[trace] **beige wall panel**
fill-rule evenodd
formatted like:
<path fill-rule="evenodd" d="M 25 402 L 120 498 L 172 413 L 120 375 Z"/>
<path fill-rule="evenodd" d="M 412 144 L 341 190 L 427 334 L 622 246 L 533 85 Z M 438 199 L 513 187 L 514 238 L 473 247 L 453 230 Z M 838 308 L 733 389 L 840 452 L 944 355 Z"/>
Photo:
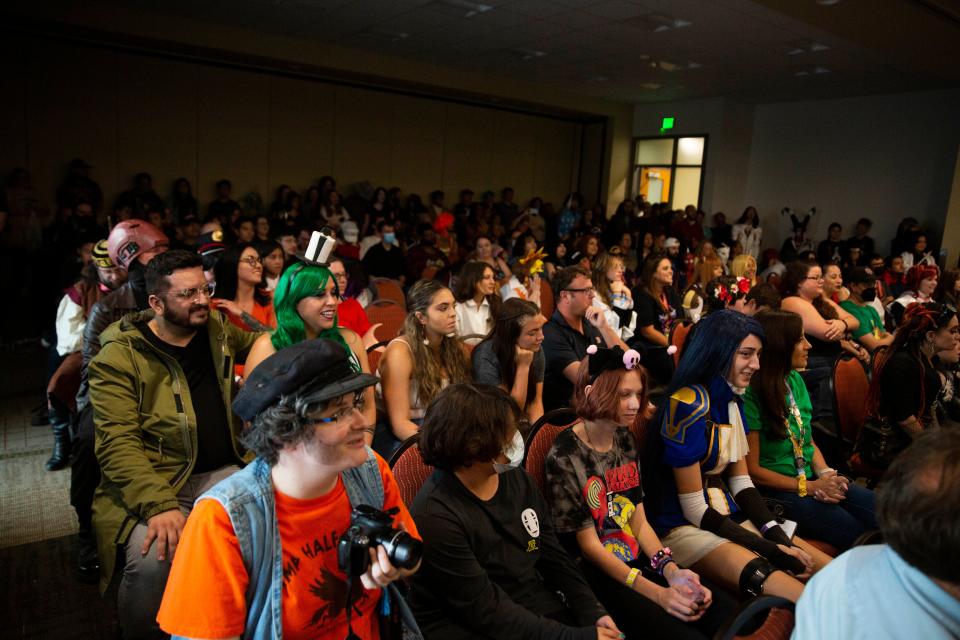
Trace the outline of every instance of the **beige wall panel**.
<path fill-rule="evenodd" d="M 109 202 L 110 194 L 118 188 L 117 167 L 117 142 L 116 59 L 114 53 L 38 40 L 30 46 L 29 83 L 27 87 L 28 132 L 30 165 L 34 183 L 52 204 L 57 186 L 63 177 L 68 163 L 73 157 L 81 157 L 95 166 L 92 175 L 101 185 Z"/>
<path fill-rule="evenodd" d="M 392 142 L 390 155 L 392 171 L 390 180 L 382 186 L 388 188 L 399 185 L 405 193 L 417 193 L 424 197 L 442 184 L 444 140 L 446 106 L 443 102 L 402 96 L 396 96 L 390 99 L 393 106 Z M 448 202 L 454 202 L 455 193 L 448 196 Z"/>
<path fill-rule="evenodd" d="M 509 112 L 498 112 L 495 116 L 493 138 L 490 145 L 492 150 L 492 185 L 499 201 L 501 189 L 509 185 L 515 192 L 515 201 L 522 209 L 534 195 L 534 180 L 536 156 L 536 135 L 538 118 Z"/>
<path fill-rule="evenodd" d="M 348 197 L 351 185 L 364 180 L 377 184 L 387 181 L 391 175 L 390 158 L 392 122 L 391 103 L 394 98 L 388 94 L 342 87 L 336 87 L 334 126 L 334 172 L 339 190 Z"/>
<path fill-rule="evenodd" d="M 198 181 L 194 191 L 204 214 L 209 203 L 215 196 L 215 184 L 219 179 L 228 178 L 233 184 L 233 197 L 238 200 L 250 190 L 258 190 L 268 204 L 270 199 L 268 180 L 269 79 L 266 75 L 201 66 L 199 73 Z"/>
<path fill-rule="evenodd" d="M 22 38 L 0 40 L 0 55 L 6 63 L 5 89 L 0 105 L 0 174 L 4 175 L 11 169 L 18 166 L 28 166 L 28 146 L 26 111 L 26 98 L 28 83 L 28 71 L 29 48 Z"/>
<path fill-rule="evenodd" d="M 275 77 L 270 79 L 269 172 L 269 185 L 265 193 L 265 200 L 272 201 L 275 188 L 281 184 L 287 184 L 302 194 L 323 175 L 331 174 L 333 170 L 333 118 L 336 87 L 306 80 Z"/>
<path fill-rule="evenodd" d="M 174 181 L 182 176 L 190 180 L 195 195 L 200 193 L 202 202 L 208 199 L 209 191 L 198 189 L 198 156 L 198 77 L 200 66 L 138 56 L 119 55 L 118 60 L 118 173 L 122 188 L 128 188 L 137 172 L 146 171 L 152 173 L 154 189 L 165 199 L 171 192 Z"/>
<path fill-rule="evenodd" d="M 495 188 L 491 171 L 493 156 L 491 146 L 496 112 L 485 109 L 454 104 L 450 104 L 447 108 L 444 148 L 444 167 L 442 188 L 447 194 L 447 205 L 454 203 L 459 190 L 469 187 L 478 194 L 487 189 Z"/>
<path fill-rule="evenodd" d="M 535 180 L 535 190 L 545 201 L 552 202 L 558 210 L 562 207 L 563 198 L 574 186 L 573 178 L 574 164 L 573 160 L 575 124 L 554 120 L 540 119 L 537 124 L 537 146 Z"/>

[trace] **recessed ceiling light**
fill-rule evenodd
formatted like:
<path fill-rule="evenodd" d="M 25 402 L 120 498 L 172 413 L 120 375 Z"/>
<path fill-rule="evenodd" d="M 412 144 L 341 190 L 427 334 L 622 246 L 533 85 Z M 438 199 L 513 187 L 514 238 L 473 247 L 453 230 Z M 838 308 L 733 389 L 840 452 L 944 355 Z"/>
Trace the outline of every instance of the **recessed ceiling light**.
<path fill-rule="evenodd" d="M 660 90 L 663 86 L 662 84 L 652 83 L 644 83 L 640 85 L 641 88 L 649 90 Z"/>
<path fill-rule="evenodd" d="M 675 17 L 662 13 L 657 12 L 640 16 L 623 21 L 623 24 L 655 33 L 688 27 L 692 25 L 691 21 Z"/>
<path fill-rule="evenodd" d="M 816 3 L 823 6 L 830 6 L 838 4 L 841 0 L 816 0 Z"/>

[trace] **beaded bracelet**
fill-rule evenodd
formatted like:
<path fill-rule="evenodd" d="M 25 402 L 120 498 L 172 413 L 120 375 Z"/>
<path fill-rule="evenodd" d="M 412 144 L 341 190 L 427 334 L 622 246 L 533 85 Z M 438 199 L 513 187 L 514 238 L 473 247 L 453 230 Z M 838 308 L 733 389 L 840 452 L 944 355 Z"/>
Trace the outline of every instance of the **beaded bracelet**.
<path fill-rule="evenodd" d="M 672 551 L 668 546 L 661 549 L 651 558 L 650 563 L 652 569 L 662 576 L 666 565 L 672 562 L 675 562 L 672 556 Z"/>

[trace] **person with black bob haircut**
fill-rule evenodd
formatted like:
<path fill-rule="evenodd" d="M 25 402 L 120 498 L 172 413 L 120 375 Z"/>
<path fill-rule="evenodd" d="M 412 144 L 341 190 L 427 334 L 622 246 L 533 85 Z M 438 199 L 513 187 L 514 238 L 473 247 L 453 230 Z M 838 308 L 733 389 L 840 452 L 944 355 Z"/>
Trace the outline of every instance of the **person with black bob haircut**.
<path fill-rule="evenodd" d="M 483 637 L 520 639 L 614 639 L 624 637 L 598 602 L 557 539 L 546 502 L 528 474 L 519 467 L 525 449 L 517 427 L 520 410 L 506 391 L 490 385 L 454 384 L 442 391 L 428 408 L 420 436 L 420 449 L 424 462 L 437 468 L 416 496 L 411 511 L 424 542 L 423 567 L 413 581 L 412 607 L 426 639 L 454 640 Z"/>
<path fill-rule="evenodd" d="M 960 517 L 960 490 L 960 431 L 953 429 L 934 429 L 921 435 L 893 462 L 877 492 L 877 517 L 884 544 L 858 546 L 841 555 L 811 580 L 797 605 L 794 638 L 844 638 L 855 640 L 882 638 L 921 638 L 925 640 L 945 640 L 960 637 Z"/>
<path fill-rule="evenodd" d="M 198 499 L 182 536 L 158 617 L 162 630 L 182 638 L 323 638 L 333 640 L 379 638 L 383 609 L 397 608 L 407 628 L 416 633 L 417 626 L 392 582 L 411 576 L 419 567 L 420 538 L 386 462 L 363 444 L 366 422 L 361 412 L 365 389 L 377 383 L 376 376 L 356 370 L 349 351 L 333 340 L 321 338 L 295 343 L 267 357 L 250 375 L 233 404 L 234 413 L 249 425 L 241 439 L 258 458 L 231 478 L 214 486 Z M 386 545 L 361 541 L 352 530 L 359 509 L 374 510 L 397 532 L 389 551 Z M 338 556 L 345 542 L 367 544 L 345 566 Z"/>

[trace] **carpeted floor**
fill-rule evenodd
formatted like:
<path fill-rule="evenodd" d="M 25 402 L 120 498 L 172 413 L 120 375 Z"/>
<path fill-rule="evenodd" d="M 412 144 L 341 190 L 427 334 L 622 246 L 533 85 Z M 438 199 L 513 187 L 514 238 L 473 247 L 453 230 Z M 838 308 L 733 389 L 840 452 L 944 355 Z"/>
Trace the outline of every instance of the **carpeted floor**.
<path fill-rule="evenodd" d="M 76 517 L 69 503 L 70 470 L 48 473 L 44 467 L 52 445 L 50 426 L 30 426 L 31 411 L 40 401 L 44 375 L 45 353 L 37 347 L 0 352 L 0 521 L 0 578 L 5 596 L 0 599 L 0 638 L 7 640 L 26 638 L 112 639 L 118 637 L 116 619 L 112 604 L 100 598 L 95 585 L 80 583 L 76 572 Z"/>

